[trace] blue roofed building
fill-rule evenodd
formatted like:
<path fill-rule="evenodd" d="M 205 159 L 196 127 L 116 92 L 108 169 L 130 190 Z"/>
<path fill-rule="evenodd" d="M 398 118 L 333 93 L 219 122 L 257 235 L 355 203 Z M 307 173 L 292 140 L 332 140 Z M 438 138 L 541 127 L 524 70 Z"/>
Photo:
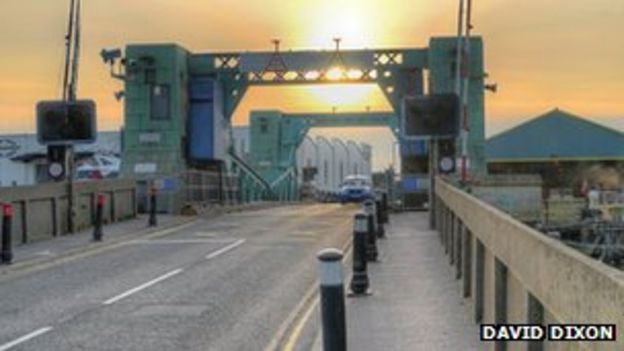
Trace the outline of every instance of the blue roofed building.
<path fill-rule="evenodd" d="M 592 186 L 610 188 L 620 188 L 624 182 L 624 133 L 617 131 L 559 109 L 555 109 L 488 139 L 486 143 L 486 154 L 488 169 L 491 174 L 540 174 L 547 188 L 565 188 L 580 189 L 580 184 L 586 181 Z"/>

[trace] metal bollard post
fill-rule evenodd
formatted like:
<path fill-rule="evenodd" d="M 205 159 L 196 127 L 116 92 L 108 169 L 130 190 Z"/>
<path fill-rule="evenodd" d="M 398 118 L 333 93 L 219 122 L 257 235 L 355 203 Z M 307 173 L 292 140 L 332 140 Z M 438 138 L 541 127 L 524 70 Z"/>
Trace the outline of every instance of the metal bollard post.
<path fill-rule="evenodd" d="M 150 189 L 150 206 L 149 219 L 148 224 L 150 227 L 157 226 L 157 219 L 156 215 L 157 205 L 157 191 L 154 185 Z"/>
<path fill-rule="evenodd" d="M 335 249 L 325 249 L 319 252 L 317 256 L 320 262 L 320 284 L 321 314 L 323 330 L 323 351 L 346 351 L 346 320 L 342 265 L 341 261 L 343 256 L 342 251 Z"/>
<path fill-rule="evenodd" d="M 12 244 L 12 225 L 13 209 L 11 204 L 2 204 L 2 245 L 0 253 L 0 264 L 11 264 L 13 259 Z"/>
<path fill-rule="evenodd" d="M 383 213 L 382 223 L 387 224 L 389 223 L 389 210 L 388 197 L 388 193 L 383 191 L 382 196 L 382 215 Z"/>
<path fill-rule="evenodd" d="M 383 223 L 383 218 L 382 203 L 381 199 L 377 199 L 379 200 L 376 200 L 376 207 L 375 205 L 376 213 L 376 229 L 377 229 L 376 233 L 379 239 L 380 238 L 385 238 L 385 229 Z"/>
<path fill-rule="evenodd" d="M 353 256 L 353 274 L 350 286 L 354 296 L 365 295 L 369 286 L 369 280 L 367 272 L 367 246 L 368 224 L 368 216 L 364 213 L 360 212 L 355 215 L 354 220 Z"/>
<path fill-rule="evenodd" d="M 377 237 L 375 225 L 375 204 L 370 200 L 364 201 L 364 210 L 367 216 L 368 221 L 367 236 L 367 257 L 368 261 L 377 261 L 378 256 L 377 241 Z"/>
<path fill-rule="evenodd" d="M 97 242 L 102 241 L 103 233 L 102 225 L 103 217 L 103 213 L 105 201 L 105 198 L 103 194 L 97 194 L 95 221 L 93 233 L 93 240 Z"/>

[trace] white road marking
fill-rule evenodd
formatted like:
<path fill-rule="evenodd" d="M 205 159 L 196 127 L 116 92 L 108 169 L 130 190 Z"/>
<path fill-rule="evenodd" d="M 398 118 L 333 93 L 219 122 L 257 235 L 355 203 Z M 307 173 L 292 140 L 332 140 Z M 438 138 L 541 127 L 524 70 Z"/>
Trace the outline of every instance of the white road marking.
<path fill-rule="evenodd" d="M 33 332 L 23 336 L 17 339 L 5 344 L 0 346 L 0 351 L 5 351 L 10 349 L 29 340 L 30 340 L 46 333 L 47 333 L 53 329 L 53 328 L 49 326 L 37 330 Z"/>
<path fill-rule="evenodd" d="M 42 251 L 35 253 L 36 256 L 52 256 L 56 255 L 54 254 L 49 250 L 46 250 Z"/>
<path fill-rule="evenodd" d="M 227 243 L 231 242 L 231 239 L 227 239 L 222 239 L 168 239 L 146 240 L 134 240 L 129 242 L 129 244 L 196 244 L 200 243 L 209 244 L 214 243 Z"/>
<path fill-rule="evenodd" d="M 108 305 L 112 304 L 129 296 L 145 289 L 158 283 L 174 276 L 182 272 L 184 269 L 177 269 L 152 280 L 118 295 L 103 302 L 104 305 Z"/>
<path fill-rule="evenodd" d="M 241 239 L 237 241 L 220 249 L 211 253 L 205 257 L 208 261 L 231 250 L 241 245 L 245 242 L 245 239 Z"/>

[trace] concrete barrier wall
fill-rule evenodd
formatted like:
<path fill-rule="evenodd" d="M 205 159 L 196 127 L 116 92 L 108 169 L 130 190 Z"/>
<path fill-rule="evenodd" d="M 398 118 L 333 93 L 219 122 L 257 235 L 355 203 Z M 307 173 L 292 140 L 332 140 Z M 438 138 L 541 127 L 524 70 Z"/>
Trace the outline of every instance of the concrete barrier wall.
<path fill-rule="evenodd" d="M 446 252 L 455 254 L 455 260 L 460 259 L 462 264 L 455 264 L 459 278 L 471 280 L 462 282 L 463 293 L 473 308 L 475 322 L 480 323 L 516 323 L 617 324 L 618 342 L 586 343 L 546 343 L 542 345 L 519 343 L 508 343 L 506 350 L 623 350 L 622 329 L 624 325 L 624 272 L 605 265 L 527 226 L 503 212 L 439 179 L 436 183 L 436 225 Z M 496 344 L 490 344 L 493 350 Z"/>
<path fill-rule="evenodd" d="M 68 233 L 68 207 L 67 184 L 56 183 L 30 186 L 0 188 L 0 202 L 8 202 L 13 204 L 14 209 L 13 232 L 13 241 L 16 245 L 45 239 Z M 76 182 L 74 187 L 75 195 L 75 230 L 78 231 L 86 229 L 92 226 L 95 211 L 97 194 L 103 194 L 107 200 L 104 210 L 104 223 L 110 223 L 136 217 L 136 181 L 123 179 L 83 182 Z"/>

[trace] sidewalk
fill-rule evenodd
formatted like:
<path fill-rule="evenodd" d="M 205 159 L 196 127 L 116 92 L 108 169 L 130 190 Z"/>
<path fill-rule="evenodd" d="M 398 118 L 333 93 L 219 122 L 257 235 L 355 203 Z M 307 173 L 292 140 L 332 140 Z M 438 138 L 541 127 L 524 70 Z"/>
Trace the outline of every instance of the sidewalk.
<path fill-rule="evenodd" d="M 193 221 L 196 217 L 175 216 L 160 214 L 158 218 L 158 227 L 147 227 L 148 215 L 139 215 L 136 219 L 110 224 L 103 227 L 103 241 L 99 243 L 93 242 L 92 237 L 93 229 L 91 228 L 70 235 L 66 235 L 21 245 L 14 245 L 13 250 L 14 257 L 12 265 L 0 265 L 0 277 L 12 272 L 35 265 L 53 261 L 59 258 L 81 253 L 93 249 L 109 246 L 119 242 L 143 235 L 166 230 Z"/>
<path fill-rule="evenodd" d="M 349 350 L 367 351 L 392 350 L 425 350 L 429 351 L 444 350 L 480 350 L 484 348 L 478 341 L 478 327 L 471 321 L 469 312 L 460 295 L 459 283 L 454 279 L 454 273 L 442 248 L 436 233 L 428 229 L 428 212 L 408 212 L 391 216 L 391 223 L 387 227 L 387 239 L 378 240 L 381 262 L 369 264 L 369 275 L 373 295 L 362 298 L 348 298 L 346 304 L 347 313 L 348 345 Z M 349 268 L 346 278 L 346 284 L 350 283 L 351 276 Z"/>

